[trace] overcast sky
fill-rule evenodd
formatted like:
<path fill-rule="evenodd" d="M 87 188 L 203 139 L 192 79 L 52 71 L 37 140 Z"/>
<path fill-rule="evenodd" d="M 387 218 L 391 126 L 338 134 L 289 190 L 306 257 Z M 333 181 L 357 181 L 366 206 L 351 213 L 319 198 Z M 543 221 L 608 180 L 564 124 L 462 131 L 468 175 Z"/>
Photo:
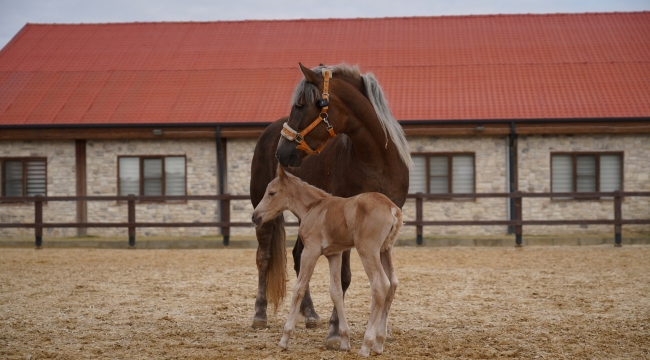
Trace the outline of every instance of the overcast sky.
<path fill-rule="evenodd" d="M 4 46 L 26 23 L 95 23 L 118 22 L 185 21 L 202 21 L 264 19 L 333 18 L 455 15 L 521 13 L 560 13 L 634 11 L 650 10 L 650 0 L 448 0 L 444 1 L 430 0 L 328 0 L 324 1 L 302 0 L 150 0 L 0 0 L 0 48 Z"/>

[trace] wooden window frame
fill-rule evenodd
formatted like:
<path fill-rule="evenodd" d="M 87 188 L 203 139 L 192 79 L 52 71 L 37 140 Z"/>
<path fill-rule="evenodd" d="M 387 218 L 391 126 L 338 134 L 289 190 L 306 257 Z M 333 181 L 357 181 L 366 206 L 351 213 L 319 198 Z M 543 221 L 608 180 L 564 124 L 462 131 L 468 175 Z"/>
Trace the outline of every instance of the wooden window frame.
<path fill-rule="evenodd" d="M 568 155 L 572 157 L 572 188 L 574 192 L 577 192 L 577 156 L 596 156 L 596 172 L 595 176 L 596 184 L 596 192 L 600 192 L 600 173 L 601 155 L 619 155 L 621 160 L 620 173 L 621 188 L 620 191 L 624 191 L 624 151 L 576 151 L 570 152 L 564 151 L 550 152 L 550 189 L 553 194 L 553 168 L 552 163 L 554 155 Z M 556 200 L 603 200 L 599 197 L 579 198 L 572 197 L 574 198 L 550 198 Z M 606 200 L 614 200 L 609 198 Z"/>
<path fill-rule="evenodd" d="M 149 159 L 161 159 L 162 187 L 162 194 L 159 196 L 165 196 L 166 185 L 165 168 L 165 158 L 170 157 L 183 157 L 185 166 L 184 177 L 185 195 L 187 195 L 187 156 L 183 154 L 184 155 L 119 155 L 117 158 L 117 194 L 121 194 L 120 188 L 121 184 L 120 179 L 120 168 L 119 164 L 121 158 L 138 158 L 139 168 L 139 190 L 140 196 L 144 196 L 144 160 Z M 184 199 L 182 202 L 186 202 Z"/>
<path fill-rule="evenodd" d="M 0 157 L 0 199 L 4 198 L 6 197 L 5 190 L 5 182 L 6 184 L 5 171 L 4 166 L 6 161 L 22 161 L 22 172 L 23 192 L 22 197 L 27 197 L 27 162 L 34 160 L 42 160 L 45 164 L 45 197 L 47 194 L 48 188 L 48 184 L 47 180 L 48 176 L 48 168 L 47 157 Z M 1 203 L 25 203 L 23 202 L 8 202 L 4 199 Z"/>
<path fill-rule="evenodd" d="M 430 181 L 431 177 L 430 168 L 430 163 L 429 158 L 432 156 L 440 156 L 438 157 L 446 156 L 448 161 L 448 194 L 453 194 L 453 156 L 458 155 L 466 156 L 469 155 L 473 157 L 473 190 L 474 190 L 471 194 L 476 194 L 476 152 L 415 152 L 411 155 L 420 156 L 425 156 L 425 160 L 426 186 L 426 194 L 431 194 L 430 189 Z M 451 199 L 449 200 L 466 200 L 468 199 Z"/>

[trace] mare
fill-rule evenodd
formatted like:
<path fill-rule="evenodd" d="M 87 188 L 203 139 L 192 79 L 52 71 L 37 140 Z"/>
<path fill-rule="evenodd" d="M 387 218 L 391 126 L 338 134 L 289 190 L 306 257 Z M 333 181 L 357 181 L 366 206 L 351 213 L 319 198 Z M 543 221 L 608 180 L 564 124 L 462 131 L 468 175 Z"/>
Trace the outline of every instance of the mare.
<path fill-rule="evenodd" d="M 370 282 L 370 287 L 372 298 L 369 319 L 359 355 L 366 357 L 372 352 L 381 355 L 386 337 L 388 316 L 398 282 L 393 267 L 391 253 L 392 247 L 402 225 L 402 211 L 384 195 L 376 192 L 365 193 L 349 198 L 344 198 L 333 196 L 283 171 L 282 167 L 278 165 L 278 177 L 269 183 L 263 199 L 254 210 L 252 220 L 255 224 L 259 225 L 274 218 L 285 210 L 291 210 L 300 220 L 299 235 L 305 245 L 301 256 L 300 271 L 293 292 L 289 313 L 279 345 L 282 349 L 287 349 L 290 337 L 294 329 L 299 307 L 319 257 L 323 255 L 327 257 L 330 269 L 330 294 L 338 315 L 340 342 L 339 350 L 350 351 L 349 328 L 344 309 L 341 275 L 342 253 L 354 247 L 357 251 Z"/>
<path fill-rule="evenodd" d="M 295 88 L 291 103 L 290 117 L 278 120 L 267 127 L 257 142 L 251 168 L 250 192 L 252 204 L 255 208 L 262 199 L 267 186 L 275 177 L 278 162 L 306 182 L 336 196 L 349 197 L 366 192 L 380 192 L 401 208 L 405 202 L 409 180 L 409 168 L 412 162 L 408 145 L 401 127 L 392 115 L 382 90 L 373 74 L 361 74 L 358 68 L 342 64 L 330 67 L 322 66 L 312 69 L 299 65 L 304 77 Z M 258 270 L 258 290 L 255 303 L 254 328 L 267 327 L 267 307 L 269 302 L 276 311 L 286 293 L 286 259 L 284 221 L 284 215 L 280 215 L 255 227 L 258 244 L 256 259 Z M 308 286 L 300 307 L 307 327 L 316 327 L 320 319 L 314 309 Z M 335 348 L 340 340 L 338 315 L 335 307 L 329 321 L 330 331 L 325 343 L 328 348 Z M 308 154 L 303 146 L 280 134 L 285 129 L 285 125 L 291 129 L 310 131 L 302 140 L 311 149 L 318 149 L 319 153 Z M 343 295 L 350 284 L 349 251 L 344 251 L 341 270 Z M 299 237 L 293 249 L 294 269 L 298 275 L 303 244 Z M 328 122 L 322 121 L 314 126 L 314 119 L 323 117 L 323 109 Z M 335 137 L 328 131 L 327 124 L 331 125 Z M 325 70 L 329 70 L 332 77 L 322 75 Z M 323 100 L 327 100 L 327 106 L 323 106 Z M 320 92 L 327 85 L 327 91 Z"/>

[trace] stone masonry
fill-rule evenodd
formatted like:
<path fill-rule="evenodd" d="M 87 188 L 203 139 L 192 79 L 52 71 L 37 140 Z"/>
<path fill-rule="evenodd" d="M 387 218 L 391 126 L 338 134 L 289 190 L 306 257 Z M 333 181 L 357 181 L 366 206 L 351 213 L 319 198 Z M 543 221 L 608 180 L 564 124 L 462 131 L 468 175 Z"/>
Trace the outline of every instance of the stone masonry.
<path fill-rule="evenodd" d="M 47 196 L 76 196 L 75 141 L 0 141 L 0 157 L 47 157 Z M 34 223 L 34 202 L 15 204 L 0 204 L 0 223 Z M 50 202 L 43 205 L 43 221 L 48 222 L 76 222 L 76 206 L 74 202 Z M 34 228 L 13 229 L 0 229 L 0 238 L 34 238 Z M 76 236 L 76 228 L 46 228 L 42 230 L 44 237 Z"/>
<path fill-rule="evenodd" d="M 475 154 L 476 193 L 507 192 L 507 143 L 505 137 L 445 137 L 409 137 L 410 150 L 415 153 L 446 153 L 463 152 Z M 478 198 L 473 200 L 464 199 L 446 200 L 425 200 L 423 206 L 423 220 L 433 221 L 456 220 L 507 220 L 507 201 L 503 198 Z M 472 236 L 497 235 L 505 234 L 507 230 L 505 226 L 431 226 L 423 228 L 423 236 L 455 235 Z M 404 221 L 413 221 L 416 216 L 414 199 L 408 199 L 403 209 Z M 402 230 L 402 236 L 415 237 L 415 226 L 404 226 Z"/>
<path fill-rule="evenodd" d="M 650 162 L 648 158 L 650 147 L 647 135 L 611 135 L 545 136 L 518 136 L 519 190 L 526 192 L 547 192 L 551 191 L 550 170 L 551 152 L 592 152 L 623 151 L 623 186 L 624 191 L 650 191 Z M 543 198 L 523 199 L 523 219 L 528 220 L 557 219 L 614 219 L 613 199 L 587 200 L 563 200 Z M 614 234 L 613 225 L 568 225 L 566 226 L 524 226 L 524 234 L 544 235 L 549 234 Z M 650 218 L 650 198 L 630 197 L 624 199 L 622 207 L 623 219 Z M 649 233 L 650 226 L 644 225 L 624 225 L 622 234 Z"/>
<path fill-rule="evenodd" d="M 650 163 L 647 159 L 650 149 L 646 135 L 586 135 L 582 136 L 518 136 L 518 182 L 520 190 L 526 192 L 550 192 L 550 152 L 597 151 L 624 151 L 624 191 L 650 191 Z M 120 155 L 144 156 L 149 155 L 186 155 L 187 195 L 205 195 L 218 193 L 215 144 L 213 139 L 199 140 L 87 141 L 87 195 L 117 195 L 117 160 Z M 480 193 L 507 192 L 507 141 L 505 137 L 451 137 L 415 136 L 409 138 L 411 151 L 421 153 L 437 153 L 470 152 L 475 153 L 476 191 Z M 47 157 L 48 196 L 72 196 L 76 195 L 75 141 L 2 141 L 0 145 L 0 157 Z M 613 219 L 613 200 L 554 200 L 541 198 L 523 200 L 523 219 Z M 424 220 L 503 220 L 508 218 L 507 200 L 503 198 L 481 198 L 472 200 L 424 201 Z M 136 207 L 137 221 L 186 222 L 220 221 L 218 203 L 210 201 L 187 201 L 189 202 L 139 203 Z M 226 154 L 226 191 L 231 194 L 248 195 L 251 175 L 250 170 L 256 139 L 228 139 Z M 88 222 L 127 222 L 127 203 L 111 201 L 88 202 Z M 424 228 L 424 236 L 477 236 L 506 235 L 506 226 L 440 226 Z M 524 226 L 524 235 L 612 234 L 612 226 L 591 226 Z M 203 236 L 219 234 L 218 228 L 139 228 L 137 236 Z M 44 205 L 44 221 L 49 222 L 76 222 L 76 207 L 74 202 L 51 202 Z M 0 204 L 0 222 L 33 222 L 34 211 L 33 203 L 23 204 Z M 650 214 L 650 198 L 624 198 L 623 218 L 648 218 Z M 239 200 L 231 203 L 231 222 L 249 222 L 253 208 L 249 200 Z M 127 237 L 125 228 L 89 228 L 88 235 Z M 4 238 L 33 238 L 33 229 L 0 229 L 0 236 Z M 49 229 L 44 229 L 44 237 L 64 237 L 76 235 L 76 229 Z M 624 234 L 649 233 L 650 226 L 624 225 Z M 231 228 L 231 235 L 235 237 L 254 237 L 254 228 Z M 407 221 L 415 219 L 415 200 L 407 200 L 403 210 Z M 415 228 L 407 225 L 402 231 L 402 237 L 415 237 Z M 294 238 L 298 229 L 290 226 L 287 230 L 288 238 Z M 287 221 L 297 221 L 288 211 L 285 215 Z"/>
<path fill-rule="evenodd" d="M 170 156 L 179 155 L 186 155 L 187 195 L 212 195 L 217 194 L 216 148 L 213 140 L 182 140 L 164 141 L 149 140 L 145 141 L 87 141 L 87 195 L 117 195 L 118 187 L 118 156 L 123 155 L 135 156 L 158 155 Z M 202 201 L 140 203 L 136 204 L 136 221 L 141 222 L 206 222 L 219 221 L 218 202 L 200 200 Z M 127 202 L 103 201 L 101 202 L 88 202 L 88 222 L 127 222 Z M 138 228 L 136 236 L 201 236 L 218 234 L 220 229 L 199 227 L 197 228 Z M 123 228 L 97 228 L 88 230 L 89 234 L 104 236 L 127 236 L 127 230 Z"/>

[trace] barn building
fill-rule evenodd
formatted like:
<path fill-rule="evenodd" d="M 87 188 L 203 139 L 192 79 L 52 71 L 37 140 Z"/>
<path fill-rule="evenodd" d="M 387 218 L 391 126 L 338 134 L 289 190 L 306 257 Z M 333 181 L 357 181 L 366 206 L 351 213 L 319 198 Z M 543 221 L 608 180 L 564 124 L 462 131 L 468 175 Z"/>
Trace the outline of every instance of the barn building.
<path fill-rule="evenodd" d="M 54 196 L 139 194 L 196 195 L 249 193 L 250 165 L 257 138 L 268 124 L 289 114 L 291 93 L 302 76 L 297 63 L 313 66 L 345 62 L 375 74 L 407 136 L 415 165 L 411 171 L 410 192 L 453 193 L 612 191 L 650 191 L 650 12 L 625 13 L 462 16 L 358 19 L 82 24 L 27 24 L 0 52 L 0 222 L 33 222 L 33 204 L 2 201 L 2 197 L 44 194 Z M 612 199 L 537 198 L 524 200 L 524 219 L 613 218 Z M 511 205 L 506 198 L 479 198 L 467 200 L 426 201 L 425 220 L 504 220 L 512 217 Z M 52 202 L 44 205 L 45 222 L 126 222 L 126 204 L 119 202 Z M 209 201 L 138 203 L 138 221 L 219 221 L 219 204 Z M 507 226 L 425 227 L 425 235 L 468 236 L 498 236 L 507 234 Z M 611 226 L 587 225 L 579 226 L 529 226 L 526 234 L 612 234 Z M 138 228 L 139 235 L 205 236 L 217 232 L 209 228 Z M 649 198 L 625 198 L 623 205 L 623 218 L 649 218 Z M 248 221 L 253 208 L 248 201 L 233 201 L 231 211 L 233 221 Z M 87 229 L 45 229 L 45 237 L 64 237 L 85 234 Z M 31 237 L 33 229 L 0 229 L 0 237 Z M 99 228 L 86 233 L 104 236 L 124 235 L 125 229 Z M 624 227 L 624 236 L 649 232 L 650 226 L 634 225 Z M 404 207 L 408 219 L 415 218 L 415 205 L 411 199 Z M 252 228 L 232 229 L 232 236 L 252 236 Z M 405 228 L 404 236 L 411 236 L 415 229 Z"/>

